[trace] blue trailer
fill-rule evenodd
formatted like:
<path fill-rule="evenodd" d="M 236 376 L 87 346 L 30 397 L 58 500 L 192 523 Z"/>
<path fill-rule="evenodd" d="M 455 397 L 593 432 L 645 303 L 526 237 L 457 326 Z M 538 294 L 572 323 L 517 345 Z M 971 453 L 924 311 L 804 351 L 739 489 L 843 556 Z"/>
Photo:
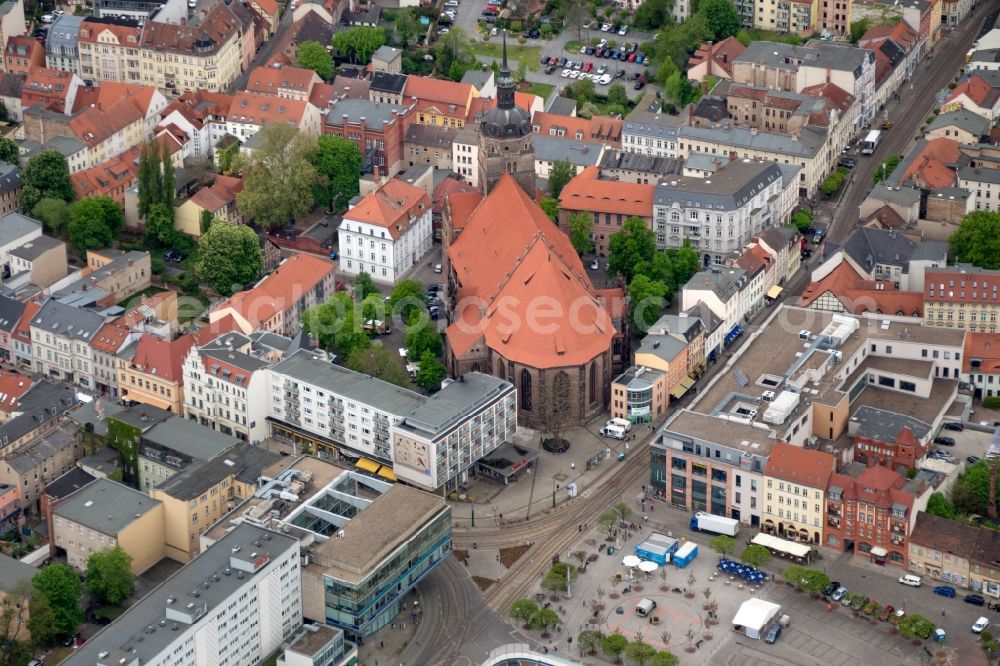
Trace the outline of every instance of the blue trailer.
<path fill-rule="evenodd" d="M 673 563 L 679 568 L 684 568 L 698 555 L 698 548 L 696 543 L 689 541 L 679 548 L 672 558 Z"/>

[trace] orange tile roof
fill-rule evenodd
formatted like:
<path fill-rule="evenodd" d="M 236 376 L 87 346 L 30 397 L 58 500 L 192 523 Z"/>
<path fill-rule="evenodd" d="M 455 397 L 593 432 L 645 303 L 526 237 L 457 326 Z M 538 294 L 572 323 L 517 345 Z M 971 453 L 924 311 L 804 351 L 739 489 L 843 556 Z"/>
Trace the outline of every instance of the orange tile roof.
<path fill-rule="evenodd" d="M 895 25 L 874 26 L 868 29 L 858 41 L 858 46 L 862 48 L 868 48 L 867 43 L 880 43 L 888 38 L 908 52 L 912 47 L 916 40 L 917 34 L 905 21 L 901 21 Z"/>
<path fill-rule="evenodd" d="M 130 83 L 110 81 L 101 81 L 101 85 L 94 87 L 80 87 L 74 105 L 74 113 L 92 104 L 104 109 L 109 109 L 123 100 L 130 100 L 140 111 L 145 117 L 157 92 L 156 87 Z"/>
<path fill-rule="evenodd" d="M 803 290 L 798 302 L 798 307 L 808 307 L 823 295 L 829 293 L 841 303 L 846 311 L 855 314 L 872 313 L 908 316 L 923 316 L 923 292 L 896 291 L 891 282 L 883 282 L 865 279 L 846 261 L 842 262 L 820 281 L 811 283 Z"/>
<path fill-rule="evenodd" d="M 963 94 L 971 101 L 978 106 L 984 108 L 993 108 L 997 103 L 1000 98 L 1000 88 L 995 88 L 983 78 L 978 75 L 974 74 L 954 88 L 947 100 L 949 102 L 956 99 Z"/>
<path fill-rule="evenodd" d="M 949 187 L 957 183 L 957 175 L 953 167 L 958 164 L 961 154 L 958 140 L 943 137 L 929 140 L 919 153 L 914 157 L 900 179 L 901 182 L 913 181 L 918 186 L 933 189 Z"/>
<path fill-rule="evenodd" d="M 301 122 L 308 106 L 308 102 L 264 94 L 243 91 L 235 94 L 229 110 L 228 121 L 235 123 L 246 123 L 259 126 L 274 122 L 293 122 L 297 125 Z"/>
<path fill-rule="evenodd" d="M 234 202 L 237 194 L 242 191 L 244 183 L 241 178 L 223 175 L 217 175 L 211 187 L 204 187 L 193 195 L 190 200 L 204 210 L 215 213 Z"/>
<path fill-rule="evenodd" d="M 313 70 L 294 66 L 261 66 L 251 70 L 246 87 L 246 91 L 276 95 L 281 91 L 290 90 L 308 97 L 314 84 L 321 82 L 318 76 Z"/>
<path fill-rule="evenodd" d="M 561 208 L 568 210 L 619 214 L 647 218 L 652 218 L 655 184 L 639 184 L 599 179 L 599 167 L 589 166 L 567 183 L 560 194 L 559 202 Z"/>
<path fill-rule="evenodd" d="M 310 103 L 320 109 L 328 108 L 330 102 L 333 98 L 335 93 L 334 85 L 327 83 L 318 83 L 312 87 L 309 97 Z"/>
<path fill-rule="evenodd" d="M 834 456 L 826 452 L 804 448 L 781 442 L 777 442 L 772 447 L 764 472 L 764 475 L 812 488 L 820 488 L 825 491 L 828 486 L 829 480 L 835 469 L 835 460 Z"/>
<path fill-rule="evenodd" d="M 385 228 L 393 239 L 397 239 L 407 232 L 413 223 L 432 206 L 425 190 L 393 177 L 380 188 L 363 199 L 355 206 L 344 213 L 344 219 L 361 222 L 380 227 Z"/>
<path fill-rule="evenodd" d="M 136 104 L 129 100 L 122 100 L 110 106 L 101 108 L 95 107 L 87 108 L 70 119 L 68 125 L 74 133 L 75 137 L 88 146 L 93 147 L 129 125 L 142 120 L 145 116 Z"/>
<path fill-rule="evenodd" d="M 195 331 L 181 336 L 170 342 L 151 334 L 143 334 L 137 344 L 132 363 L 139 367 L 140 372 L 162 378 L 174 383 L 181 383 L 183 379 L 182 369 L 184 360 L 192 346 L 209 342 L 219 335 L 239 329 L 236 322 L 230 315 Z"/>
<path fill-rule="evenodd" d="M 41 308 L 41 304 L 33 301 L 28 301 L 25 305 L 22 315 L 12 335 L 13 338 L 23 342 L 30 342 L 30 324 L 32 319 Z"/>
<path fill-rule="evenodd" d="M 992 294 L 1000 287 L 1000 273 L 989 271 L 976 272 L 971 274 L 942 268 L 928 268 L 925 273 L 924 292 L 924 299 L 937 302 L 983 304 L 987 302 L 987 293 Z M 975 289 L 970 285 L 973 280 L 977 283 Z M 975 297 L 981 294 L 981 298 Z"/>
<path fill-rule="evenodd" d="M 213 5 L 197 24 L 179 24 L 148 20 L 144 27 L 142 38 L 142 47 L 160 49 L 167 52 L 181 54 L 187 58 L 196 53 L 202 57 L 208 57 L 215 53 L 232 38 L 240 33 L 242 24 L 232 11 L 222 2 Z M 208 38 L 208 47 L 195 49 L 195 43 Z"/>
<path fill-rule="evenodd" d="M 446 198 L 452 194 L 462 192 L 473 192 L 477 189 L 464 180 L 452 177 L 447 177 L 442 179 L 433 190 L 432 205 L 432 210 L 435 215 L 440 214 L 443 210 Z"/>
<path fill-rule="evenodd" d="M 465 228 L 447 250 L 459 287 L 459 303 L 465 303 L 448 329 L 449 346 L 458 357 L 484 337 L 487 345 L 506 358 L 536 367 L 556 367 L 581 364 L 607 351 L 616 332 L 602 301 L 596 294 L 569 239 L 528 196 L 508 173 L 504 173 L 496 185 L 471 214 Z M 539 298 L 544 295 L 546 302 L 540 305 Z"/>
<path fill-rule="evenodd" d="M 78 41 L 86 43 L 116 43 L 122 46 L 138 49 L 141 30 L 137 24 L 113 23 L 93 20 L 88 17 L 81 22 L 78 37 Z M 108 37 L 103 37 L 107 32 L 114 36 L 115 42 L 111 42 Z"/>
<path fill-rule="evenodd" d="M 75 192 L 79 198 L 109 194 L 120 188 L 128 189 L 136 182 L 138 171 L 138 164 L 141 152 L 139 146 L 133 146 L 110 160 L 93 167 L 76 172 L 70 176 Z"/>
<path fill-rule="evenodd" d="M 273 18 L 277 17 L 279 9 L 279 3 L 275 0 L 253 0 L 253 4 L 258 7 L 267 14 L 269 18 Z"/>
<path fill-rule="evenodd" d="M 35 52 L 45 49 L 37 40 L 27 35 L 14 35 L 8 37 L 5 49 L 5 55 L 15 57 L 24 57 L 32 59 Z"/>
<path fill-rule="evenodd" d="M 463 230 L 472 214 L 482 201 L 484 196 L 481 192 L 477 190 L 467 192 L 462 192 L 450 193 L 446 195 L 447 203 L 451 212 L 452 232 L 454 233 Z"/>
<path fill-rule="evenodd" d="M 235 294 L 220 305 L 219 309 L 230 308 L 241 315 L 254 329 L 258 328 L 280 311 L 291 307 L 306 292 L 311 290 L 337 267 L 331 262 L 305 253 L 297 253 L 288 258 L 254 288 Z"/>
<path fill-rule="evenodd" d="M 964 349 L 963 372 L 967 373 L 974 372 L 984 374 L 1000 374 L 1000 334 L 977 332 L 967 332 L 965 336 Z M 971 364 L 972 359 L 980 361 L 978 368 L 973 371 Z"/>
<path fill-rule="evenodd" d="M 553 136 L 569 140 L 576 140 L 579 134 L 581 141 L 600 142 L 620 147 L 623 124 L 623 119 L 600 116 L 595 116 L 590 119 L 579 117 L 573 117 L 543 112 L 539 112 L 533 116 L 532 123 L 535 133 L 541 136 Z M 565 133 L 560 137 L 552 132 L 561 129 Z"/>
<path fill-rule="evenodd" d="M 478 97 L 474 97 L 471 102 L 468 113 L 467 122 L 472 122 L 487 111 L 493 108 L 496 104 L 496 100 L 492 98 Z M 533 94 L 515 91 L 515 105 L 530 113 L 533 104 L 537 96 Z"/>
<path fill-rule="evenodd" d="M 826 99 L 830 102 L 842 113 L 851 107 L 854 103 L 856 99 L 852 94 L 833 83 L 824 83 L 807 87 L 802 90 L 801 94 L 816 97 L 821 97 Z"/>
<path fill-rule="evenodd" d="M 470 101 L 474 95 L 474 87 L 470 84 L 422 76 L 409 75 L 404 90 L 404 96 L 418 99 L 417 108 L 421 110 L 430 109 L 436 109 L 442 114 L 452 116 L 457 115 L 466 116 L 470 105 Z"/>
<path fill-rule="evenodd" d="M 705 62 L 711 57 L 713 61 L 713 75 L 716 67 L 720 67 L 731 79 L 732 73 L 732 62 L 745 51 L 746 47 L 734 37 L 729 37 L 714 44 L 705 43 L 700 45 L 688 62 L 689 69 Z"/>
<path fill-rule="evenodd" d="M 20 399 L 32 386 L 32 380 L 26 375 L 0 371 L 0 411 L 7 413 L 14 411 L 20 403 Z"/>
<path fill-rule="evenodd" d="M 142 314 L 135 309 L 125 315 L 103 325 L 90 340 L 90 346 L 95 349 L 113 355 L 119 351 L 129 334 L 135 321 L 137 315 L 141 321 Z"/>
<path fill-rule="evenodd" d="M 48 107 L 58 100 L 61 104 L 65 104 L 74 75 L 70 71 L 56 70 L 43 67 L 31 67 L 22 89 L 22 103 L 27 107 L 37 102 L 40 98 L 46 100 L 44 105 Z M 64 109 L 60 105 L 52 109 L 61 113 Z"/>

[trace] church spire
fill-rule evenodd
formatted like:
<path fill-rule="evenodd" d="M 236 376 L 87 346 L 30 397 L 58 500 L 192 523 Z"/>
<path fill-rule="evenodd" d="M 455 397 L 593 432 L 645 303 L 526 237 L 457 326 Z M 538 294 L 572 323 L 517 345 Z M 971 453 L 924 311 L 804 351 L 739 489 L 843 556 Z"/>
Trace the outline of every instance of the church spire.
<path fill-rule="evenodd" d="M 515 85 L 508 64 L 506 38 L 506 30 L 503 31 L 503 48 L 502 65 L 500 71 L 500 77 L 497 83 L 497 105 L 499 109 L 513 109 L 515 106 Z"/>

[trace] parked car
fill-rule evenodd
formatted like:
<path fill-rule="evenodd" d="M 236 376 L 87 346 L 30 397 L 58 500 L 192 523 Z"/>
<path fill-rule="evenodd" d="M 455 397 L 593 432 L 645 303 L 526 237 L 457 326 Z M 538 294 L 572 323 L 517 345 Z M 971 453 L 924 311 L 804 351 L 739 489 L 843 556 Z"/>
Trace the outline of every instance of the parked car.
<path fill-rule="evenodd" d="M 853 169 L 856 165 L 856 161 L 852 158 L 841 158 L 838 162 L 839 166 L 849 169 Z"/>
<path fill-rule="evenodd" d="M 963 600 L 966 603 L 978 606 L 982 606 L 986 603 L 984 597 L 978 594 L 967 594 Z"/>
<path fill-rule="evenodd" d="M 602 75 L 606 73 L 608 69 L 606 65 L 602 64 L 597 69 L 597 74 Z"/>
<path fill-rule="evenodd" d="M 593 270 L 599 270 L 599 260 L 595 257 L 590 263 L 590 269 Z"/>
<path fill-rule="evenodd" d="M 179 263 L 183 261 L 186 257 L 184 254 L 176 250 L 168 250 L 164 255 L 164 261 L 171 263 Z"/>
<path fill-rule="evenodd" d="M 437 292 L 441 291 L 442 289 L 441 285 L 436 283 L 431 283 L 433 284 L 428 285 L 427 290 L 428 293 Z"/>
<path fill-rule="evenodd" d="M 563 78 L 568 78 L 572 72 L 572 70 L 566 69 L 565 69 L 561 72 L 560 76 Z"/>
<path fill-rule="evenodd" d="M 922 583 L 921 577 L 911 574 L 905 574 L 899 578 L 898 582 L 905 585 L 915 587 L 920 587 Z"/>
<path fill-rule="evenodd" d="M 618 31 L 618 35 L 620 36 L 624 36 L 628 33 L 629 29 L 627 26 L 622 26 Z"/>
<path fill-rule="evenodd" d="M 765 638 L 766 643 L 771 644 L 775 643 L 780 636 L 782 628 L 780 625 L 774 625 L 767 634 Z"/>
<path fill-rule="evenodd" d="M 977 634 L 981 634 L 989 625 L 989 620 L 985 617 L 979 617 L 972 627 L 972 632 Z"/>
<path fill-rule="evenodd" d="M 945 585 L 933 587 L 933 593 L 947 598 L 954 598 L 956 595 L 956 591 L 954 587 Z"/>
<path fill-rule="evenodd" d="M 955 431 L 959 432 L 964 431 L 964 425 L 959 422 L 947 422 L 943 425 L 943 429 L 951 431 Z"/>
<path fill-rule="evenodd" d="M 847 594 L 848 590 L 846 587 L 840 586 L 835 590 L 831 596 L 832 601 L 840 601 Z"/>
<path fill-rule="evenodd" d="M 557 63 L 558 67 L 565 67 L 568 60 L 564 57 L 560 57 Z"/>
<path fill-rule="evenodd" d="M 966 458 L 967 463 L 972 464 L 974 464 L 980 461 L 980 458 L 977 456 L 971 455 Z"/>
<path fill-rule="evenodd" d="M 805 249 L 800 252 L 800 259 L 807 259 L 811 257 L 811 250 L 807 249 Z"/>
<path fill-rule="evenodd" d="M 589 60 L 583 67 L 583 72 L 588 73 L 590 72 L 593 67 L 593 63 Z"/>
<path fill-rule="evenodd" d="M 624 69 L 619 69 L 615 74 L 615 78 L 620 78 L 624 77 L 626 73 Z"/>
<path fill-rule="evenodd" d="M 937 436 L 933 441 L 934 444 L 945 446 L 955 446 L 955 441 L 953 438 L 945 436 Z"/>
<path fill-rule="evenodd" d="M 544 73 L 547 74 L 551 74 L 558 68 L 554 65 L 550 65 L 545 68 Z"/>
<path fill-rule="evenodd" d="M 634 89 L 638 91 L 638 90 L 642 90 L 645 86 L 646 85 L 644 81 L 637 81 L 634 86 Z"/>
<path fill-rule="evenodd" d="M 338 260 L 339 256 L 338 252 L 334 250 L 331 250 L 329 254 L 329 259 L 334 260 Z"/>
<path fill-rule="evenodd" d="M 433 269 L 434 273 L 439 274 L 443 273 L 443 268 L 441 264 L 435 264 Z"/>
<path fill-rule="evenodd" d="M 831 581 L 827 586 L 823 588 L 822 593 L 825 596 L 829 596 L 841 586 L 840 581 Z"/>

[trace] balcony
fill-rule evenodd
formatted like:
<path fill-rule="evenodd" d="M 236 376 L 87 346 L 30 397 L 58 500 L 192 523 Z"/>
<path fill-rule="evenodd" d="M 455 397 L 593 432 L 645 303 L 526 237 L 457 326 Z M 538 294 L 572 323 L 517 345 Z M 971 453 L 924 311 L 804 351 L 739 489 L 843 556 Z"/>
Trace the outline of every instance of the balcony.
<path fill-rule="evenodd" d="M 827 526 L 839 529 L 841 526 L 841 522 L 840 517 L 828 516 L 827 522 Z"/>

